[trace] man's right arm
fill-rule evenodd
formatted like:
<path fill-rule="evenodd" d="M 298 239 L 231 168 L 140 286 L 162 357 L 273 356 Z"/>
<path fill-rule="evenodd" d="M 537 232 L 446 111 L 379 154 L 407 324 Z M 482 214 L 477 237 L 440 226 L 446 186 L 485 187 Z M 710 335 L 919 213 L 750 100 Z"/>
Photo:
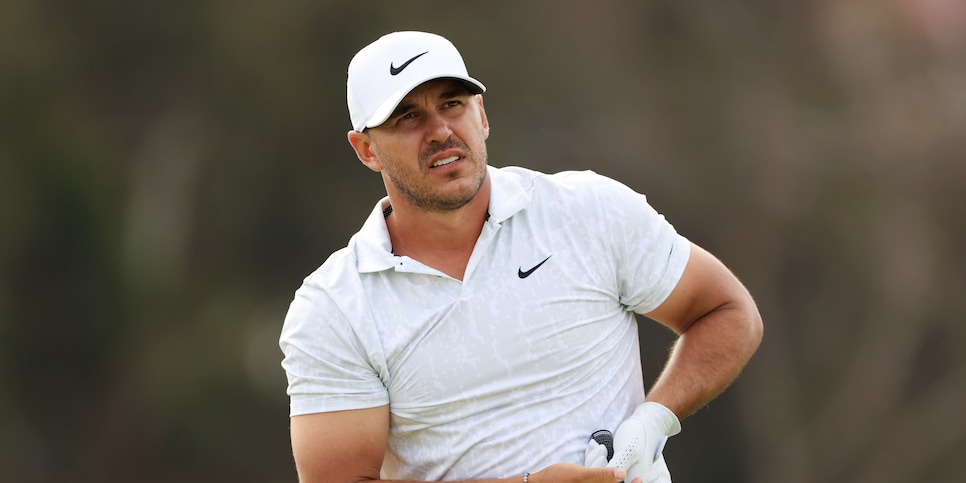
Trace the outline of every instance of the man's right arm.
<path fill-rule="evenodd" d="M 379 479 L 388 436 L 389 420 L 389 406 L 381 406 L 376 408 L 318 413 L 291 417 L 291 433 L 292 447 L 300 483 L 333 482 L 346 483 Z"/>
<path fill-rule="evenodd" d="M 374 408 L 311 414 L 291 417 L 291 435 L 293 451 L 300 483 L 354 483 L 379 480 L 388 437 L 389 421 L 389 406 L 381 406 Z M 625 475 L 624 470 L 602 467 L 590 468 L 569 464 L 556 464 L 529 475 L 528 483 L 614 483 L 622 481 Z M 519 483 L 523 481 L 522 475 L 509 478 L 477 481 L 477 483 Z"/>

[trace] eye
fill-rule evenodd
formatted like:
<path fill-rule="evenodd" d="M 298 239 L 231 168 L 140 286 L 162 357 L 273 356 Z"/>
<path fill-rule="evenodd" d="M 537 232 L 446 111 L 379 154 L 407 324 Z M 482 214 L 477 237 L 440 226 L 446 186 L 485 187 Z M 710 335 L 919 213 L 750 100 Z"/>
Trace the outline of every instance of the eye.
<path fill-rule="evenodd" d="M 409 111 L 402 114 L 393 118 L 393 124 L 397 125 L 410 122 L 417 117 L 419 117 L 417 113 L 413 111 Z"/>

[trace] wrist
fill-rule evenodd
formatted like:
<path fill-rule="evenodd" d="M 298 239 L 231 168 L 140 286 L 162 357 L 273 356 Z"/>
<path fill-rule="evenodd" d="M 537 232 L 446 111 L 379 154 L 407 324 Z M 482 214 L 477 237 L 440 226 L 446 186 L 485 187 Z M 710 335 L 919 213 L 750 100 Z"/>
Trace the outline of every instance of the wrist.
<path fill-rule="evenodd" d="M 669 437 L 680 433 L 681 429 L 680 421 L 673 411 L 662 404 L 651 401 L 647 401 L 638 406 L 634 413 L 635 416 L 645 420 L 652 420 L 658 423 L 659 427 L 663 430 L 664 435 Z"/>

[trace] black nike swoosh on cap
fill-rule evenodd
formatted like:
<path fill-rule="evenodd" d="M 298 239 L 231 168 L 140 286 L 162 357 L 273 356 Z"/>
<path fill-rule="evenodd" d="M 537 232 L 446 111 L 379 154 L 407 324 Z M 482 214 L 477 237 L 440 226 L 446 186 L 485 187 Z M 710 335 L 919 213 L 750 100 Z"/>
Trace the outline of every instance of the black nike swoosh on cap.
<path fill-rule="evenodd" d="M 415 60 L 425 54 L 429 52 L 426 51 L 411 58 L 399 66 L 398 68 L 394 66 L 391 61 L 390 68 L 390 74 L 393 76 L 397 75 L 403 71 L 407 66 Z"/>

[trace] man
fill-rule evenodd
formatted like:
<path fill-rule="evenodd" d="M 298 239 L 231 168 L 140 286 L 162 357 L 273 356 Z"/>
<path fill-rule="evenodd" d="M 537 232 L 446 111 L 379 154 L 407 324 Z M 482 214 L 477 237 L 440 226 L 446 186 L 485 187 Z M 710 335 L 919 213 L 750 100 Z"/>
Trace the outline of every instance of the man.
<path fill-rule="evenodd" d="M 458 50 L 445 38 L 422 32 L 398 32 L 384 36 L 357 53 L 348 67 L 347 97 L 352 127 L 347 138 L 362 163 L 382 176 L 388 196 L 379 202 L 360 231 L 302 283 L 290 308 L 280 338 L 291 399 L 291 439 L 301 482 L 352 482 L 391 479 L 414 481 L 574 482 L 671 481 L 661 451 L 665 439 L 680 430 L 679 421 L 707 403 L 733 381 L 759 344 L 762 323 L 749 293 L 717 259 L 681 236 L 638 194 L 617 182 L 587 171 L 547 175 L 520 168 L 494 168 L 487 165 L 488 122 L 482 101 L 483 84 L 469 76 Z M 643 314 L 681 334 L 661 376 L 645 398 L 634 313 Z M 615 430 L 613 458 L 590 435 L 597 429 Z"/>

